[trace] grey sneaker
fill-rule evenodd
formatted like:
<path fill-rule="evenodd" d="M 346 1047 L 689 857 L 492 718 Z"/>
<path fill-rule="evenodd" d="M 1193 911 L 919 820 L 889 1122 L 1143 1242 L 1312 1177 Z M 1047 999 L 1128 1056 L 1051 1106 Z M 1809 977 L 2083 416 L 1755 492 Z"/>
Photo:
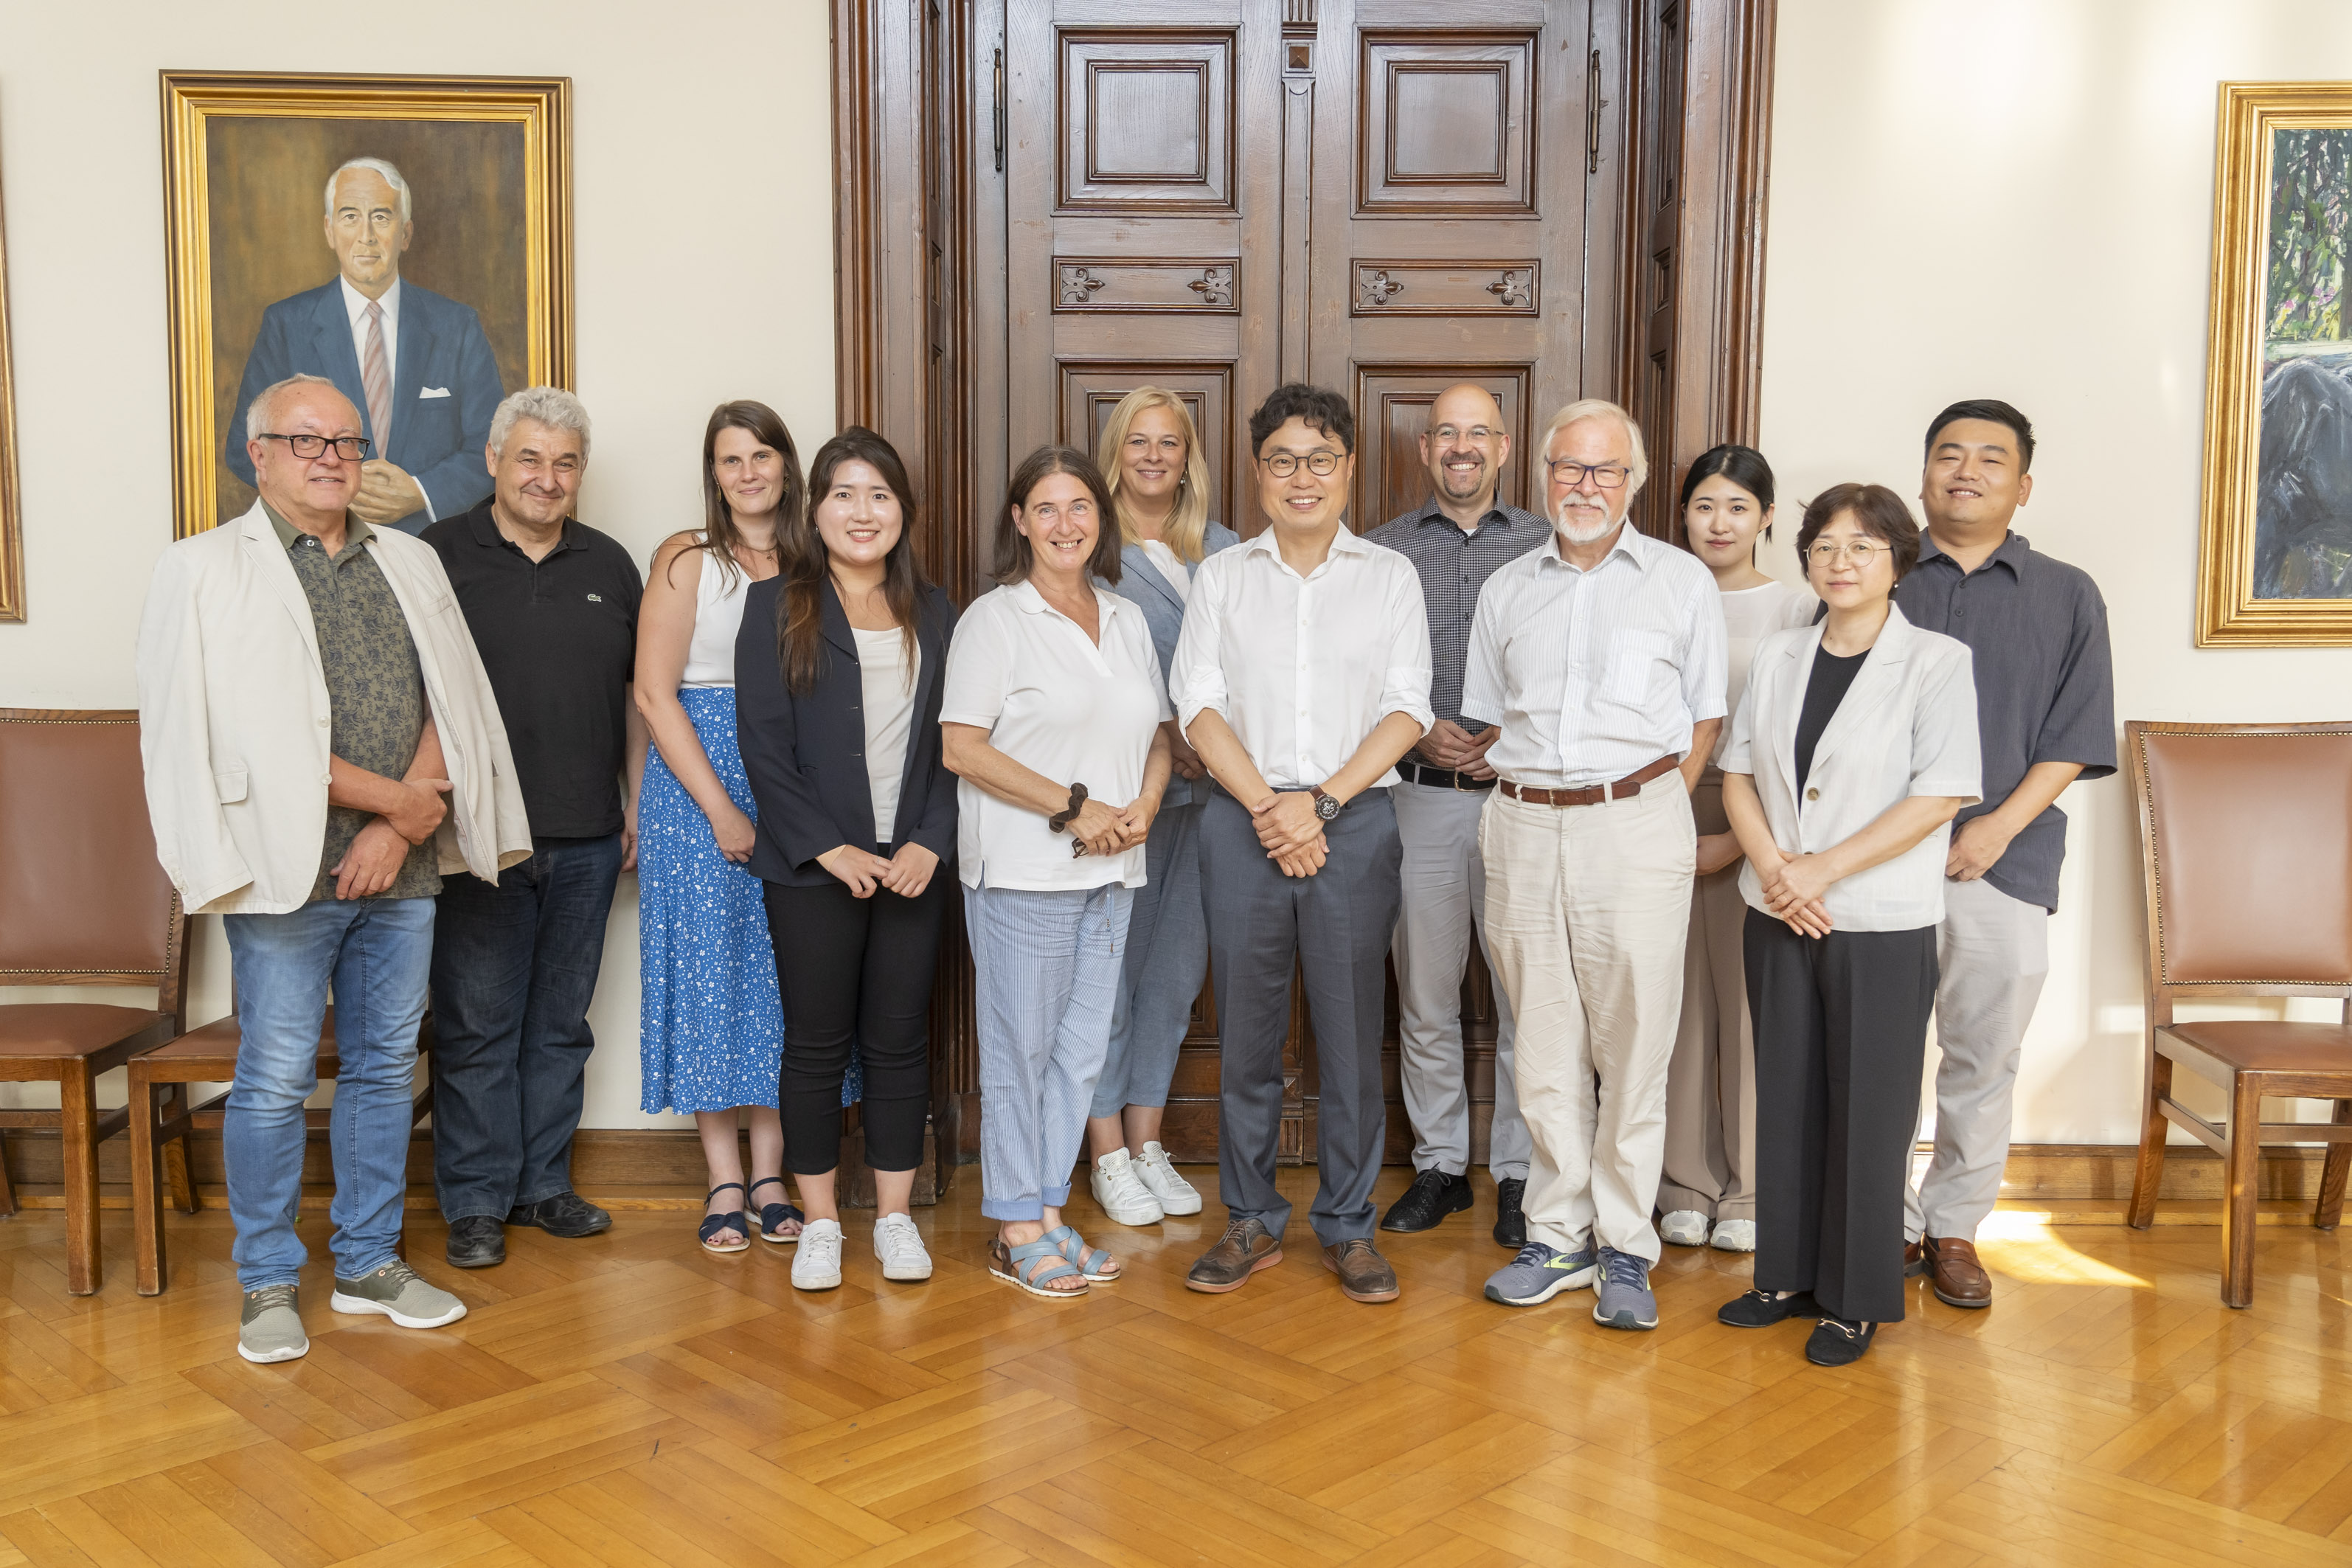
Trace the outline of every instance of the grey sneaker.
<path fill-rule="evenodd" d="M 297 1286 L 289 1282 L 245 1292 L 237 1350 L 241 1357 L 251 1363 L 268 1364 L 305 1356 L 310 1345 L 297 1306 Z"/>
<path fill-rule="evenodd" d="M 1584 1288 L 1593 1280 L 1597 1267 L 1595 1255 L 1589 1245 L 1570 1255 L 1538 1241 L 1531 1241 L 1520 1248 L 1511 1264 L 1491 1276 L 1485 1288 L 1486 1299 L 1507 1306 L 1522 1307 L 1542 1304 L 1562 1291 Z"/>
<path fill-rule="evenodd" d="M 395 1258 L 362 1279 L 354 1280 L 337 1278 L 331 1305 L 334 1311 L 349 1314 L 381 1313 L 403 1328 L 424 1329 L 441 1327 L 465 1317 L 467 1309 L 460 1299 L 423 1280 L 402 1259 Z"/>
<path fill-rule="evenodd" d="M 1640 1258 L 1606 1247 L 1600 1248 L 1600 1278 L 1596 1285 L 1595 1321 L 1605 1327 L 1647 1330 L 1655 1328 L 1658 1321 L 1655 1297 L 1648 1286 L 1649 1264 Z"/>

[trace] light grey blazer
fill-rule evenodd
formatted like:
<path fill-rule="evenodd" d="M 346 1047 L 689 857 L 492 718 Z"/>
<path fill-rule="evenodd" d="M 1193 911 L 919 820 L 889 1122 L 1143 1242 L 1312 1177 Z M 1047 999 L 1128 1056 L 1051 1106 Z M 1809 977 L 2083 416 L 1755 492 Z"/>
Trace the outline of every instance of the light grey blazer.
<path fill-rule="evenodd" d="M 1142 547 L 1129 542 L 1121 552 L 1121 581 L 1115 586 L 1100 584 L 1135 603 L 1143 613 L 1165 680 L 1181 628 L 1186 602 L 1183 595 L 1160 572 Z M 1207 780 L 1191 781 L 1172 775 L 1162 807 L 1207 802 L 1209 793 Z M 1205 524 L 1202 558 L 1239 544 L 1237 534 L 1214 520 Z"/>

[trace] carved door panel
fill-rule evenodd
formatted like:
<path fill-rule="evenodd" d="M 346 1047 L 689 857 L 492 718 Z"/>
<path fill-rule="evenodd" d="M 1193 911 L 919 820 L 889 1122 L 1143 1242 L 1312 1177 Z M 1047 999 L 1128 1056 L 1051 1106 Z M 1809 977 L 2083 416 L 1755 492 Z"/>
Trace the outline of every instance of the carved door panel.
<path fill-rule="evenodd" d="M 987 410 L 980 427 L 1003 437 L 975 468 L 996 481 L 1033 447 L 1059 440 L 1091 450 L 1110 407 L 1137 384 L 1161 384 L 1182 393 L 1202 432 L 1216 490 L 1211 512 L 1247 537 L 1264 526 L 1249 503 L 1247 412 L 1281 380 L 1309 379 L 1343 391 L 1357 408 L 1360 459 L 1351 522 L 1364 530 L 1420 503 L 1427 489 L 1415 447 L 1433 396 L 1464 378 L 1493 388 L 1515 437 L 1503 496 L 1519 503 L 1533 492 L 1528 433 L 1583 385 L 1590 0 L 1463 0 L 1436 26 L 1423 0 L 1003 0 L 1002 119 L 972 138 L 979 160 L 1002 148 L 1002 316 L 982 298 L 975 319 L 1000 321 L 1002 382 L 1002 415 Z M 1214 1156 L 1218 1062 L 1213 999 L 1204 985 L 1179 1064 L 1163 1139 L 1179 1159 Z M 1493 989 L 1475 953 L 1463 987 L 1476 1158 L 1483 1158 L 1493 1083 Z M 1315 1076 L 1310 1029 L 1296 999 L 1286 1070 L 1285 1160 L 1313 1158 Z M 1413 1137 L 1398 1098 L 1393 990 L 1386 1031 L 1391 1158 L 1408 1158 Z M 982 491 L 972 524 L 984 560 L 1002 495 Z"/>

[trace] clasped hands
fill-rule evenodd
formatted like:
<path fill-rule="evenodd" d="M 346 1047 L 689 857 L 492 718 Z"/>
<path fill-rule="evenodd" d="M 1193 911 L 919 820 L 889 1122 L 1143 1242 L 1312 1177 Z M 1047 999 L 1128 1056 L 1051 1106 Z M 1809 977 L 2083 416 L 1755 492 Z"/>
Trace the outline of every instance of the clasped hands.
<path fill-rule="evenodd" d="M 1328 850 L 1322 820 L 1316 813 L 1314 797 L 1307 792 L 1288 791 L 1273 794 L 1252 807 L 1253 821 L 1262 845 L 1285 876 L 1299 878 L 1314 876 L 1328 860 Z"/>
<path fill-rule="evenodd" d="M 448 813 L 446 796 L 453 786 L 447 779 L 416 779 L 401 782 L 396 805 L 364 826 L 342 858 L 329 871 L 337 878 L 335 898 L 341 900 L 369 897 L 387 889 L 395 879 L 412 846 L 422 844 L 434 834 Z"/>
<path fill-rule="evenodd" d="M 1821 938 L 1829 934 L 1834 927 L 1824 904 L 1824 896 L 1833 879 L 1818 856 L 1807 854 L 1755 863 L 1768 912 L 1784 921 L 1797 934 Z"/>
<path fill-rule="evenodd" d="M 845 844 L 816 858 L 819 865 L 846 885 L 855 897 L 867 900 L 879 887 L 908 899 L 919 896 L 927 888 L 940 858 L 926 847 L 910 841 L 887 858 Z"/>
<path fill-rule="evenodd" d="M 1500 733 L 1498 725 L 1486 725 L 1475 737 L 1452 721 L 1440 719 L 1413 748 L 1414 753 L 1429 766 L 1457 772 L 1475 779 L 1489 779 L 1496 776 L 1486 755 Z"/>
<path fill-rule="evenodd" d="M 1157 795 L 1144 795 L 1122 807 L 1114 807 L 1090 795 L 1065 826 L 1082 855 L 1105 856 L 1123 853 L 1144 844 L 1160 802 Z"/>

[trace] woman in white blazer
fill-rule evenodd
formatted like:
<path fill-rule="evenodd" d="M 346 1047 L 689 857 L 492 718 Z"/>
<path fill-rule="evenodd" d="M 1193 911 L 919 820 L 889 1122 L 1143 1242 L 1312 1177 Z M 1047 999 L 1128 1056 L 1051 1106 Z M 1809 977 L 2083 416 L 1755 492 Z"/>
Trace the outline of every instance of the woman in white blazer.
<path fill-rule="evenodd" d="M 1926 1028 L 1937 982 L 1937 934 L 1951 819 L 1981 792 L 1979 745 L 1970 653 L 1959 641 L 1914 627 L 1892 602 L 1894 586 L 1917 560 L 1919 532 L 1900 499 L 1884 486 L 1840 484 L 1809 505 L 1797 542 L 1811 585 L 1827 605 L 1820 625 L 1777 632 L 1759 644 L 1723 760 L 1725 808 L 1747 859 L 1740 888 L 1749 908 L 1742 943 L 1758 1072 L 1758 1249 L 1754 1289 L 1719 1310 L 1727 1325 L 1759 1328 L 1803 1315 L 1819 1319 L 1805 1352 L 1817 1365 L 1848 1365 L 1867 1351 L 1878 1324 L 1904 1317 L 1904 1164 L 1916 1125 Z"/>

